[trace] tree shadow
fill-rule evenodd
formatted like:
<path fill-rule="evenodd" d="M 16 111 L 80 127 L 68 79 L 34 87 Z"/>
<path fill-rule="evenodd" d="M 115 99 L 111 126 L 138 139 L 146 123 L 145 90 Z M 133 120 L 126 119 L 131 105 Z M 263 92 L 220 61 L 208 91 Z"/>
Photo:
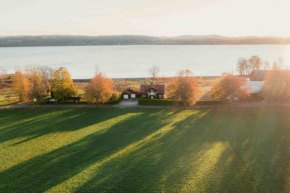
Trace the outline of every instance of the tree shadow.
<path fill-rule="evenodd" d="M 123 156 L 129 151 L 134 150 L 135 146 L 130 147 L 131 144 L 135 144 L 145 137 L 157 131 L 166 125 L 171 121 L 171 117 L 178 113 L 178 110 L 172 111 L 168 113 L 166 119 L 164 116 L 164 110 L 157 110 L 152 111 L 148 110 L 133 110 L 134 113 L 139 112 L 139 114 L 130 118 L 117 123 L 110 127 L 104 132 L 95 132 L 85 137 L 78 141 L 60 148 L 53 151 L 28 160 L 10 168 L 0 173 L 0 192 L 21 192 L 25 191 L 34 192 L 42 192 L 50 189 L 76 175 L 92 165 L 100 162 L 101 165 L 117 157 Z M 116 113 L 109 112 L 107 116 L 102 112 L 102 116 L 93 120 L 89 120 L 97 114 L 92 110 L 78 111 L 77 112 L 71 111 L 67 112 L 63 112 L 58 116 L 62 117 L 73 116 L 78 120 L 68 130 L 80 129 L 89 125 L 131 112 L 127 110 Z M 36 128 L 28 133 L 22 132 L 15 137 L 26 136 L 35 134 L 40 135 L 44 135 L 48 132 L 61 132 L 65 130 L 62 126 L 67 124 L 68 119 L 63 119 L 65 120 L 53 122 L 53 126 L 61 125 L 51 131 L 43 131 L 46 127 L 39 129 Z M 28 122 L 29 127 L 39 124 L 45 124 L 48 122 L 36 121 L 32 123 Z M 8 128 L 16 132 L 20 125 L 15 125 L 16 128 Z M 77 124 L 80 120 L 85 120 L 85 126 L 84 122 Z M 122 149 L 128 147 L 125 152 Z"/>
<path fill-rule="evenodd" d="M 289 186 L 287 181 L 289 178 L 289 173 L 290 155 L 289 151 L 290 133 L 288 120 L 290 113 L 283 110 L 277 110 L 270 115 L 279 114 L 274 117 L 265 118 L 265 109 L 247 110 L 249 109 L 229 110 L 222 110 L 202 112 L 192 115 L 183 120 L 174 124 L 175 129 L 171 129 L 170 131 L 138 149 L 130 154 L 107 163 L 103 167 L 101 171 L 96 171 L 94 177 L 78 188 L 76 192 L 154 192 L 158 191 L 163 192 L 285 192 L 289 191 Z"/>
<path fill-rule="evenodd" d="M 244 108 L 242 109 L 221 109 L 196 111 L 188 110 L 142 110 L 138 115 L 122 121 L 110 127 L 104 132 L 95 132 L 72 144 L 62 147 L 51 152 L 29 160 L 8 169 L 0 174 L 0 192 L 41 192 L 49 190 L 56 192 L 72 191 L 77 192 L 288 192 L 290 188 L 288 184 L 289 179 L 290 149 L 290 125 L 289 121 L 290 111 L 286 109 L 272 109 L 268 112 L 265 108 L 251 109 Z M 79 115 L 83 121 L 88 116 Z M 124 111 L 113 115 L 113 117 L 128 111 Z"/>
<path fill-rule="evenodd" d="M 10 118 L 3 118 L 5 122 L 2 122 L 0 126 L 0 143 L 20 138 L 20 140 L 13 144 L 18 145 L 29 141 L 50 133 L 63 132 L 75 131 L 107 120 L 124 114 L 124 111 L 109 112 L 105 110 L 79 109 L 67 109 L 65 110 L 55 110 L 51 111 L 43 110 L 34 110 L 16 111 L 17 115 L 15 116 L 15 111 L 12 111 L 14 117 L 10 117 L 8 112 L 7 116 Z M 26 138 L 22 140 L 21 138 Z"/>

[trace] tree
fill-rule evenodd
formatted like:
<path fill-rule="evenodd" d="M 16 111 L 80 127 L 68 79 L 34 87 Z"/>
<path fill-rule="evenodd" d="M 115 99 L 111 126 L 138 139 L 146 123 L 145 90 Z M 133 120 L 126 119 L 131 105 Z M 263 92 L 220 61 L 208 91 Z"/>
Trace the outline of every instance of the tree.
<path fill-rule="evenodd" d="M 244 97 L 248 96 L 248 90 L 246 86 L 246 79 L 230 74 L 225 76 L 224 76 L 216 83 L 211 87 L 211 90 L 210 97 L 221 100 L 225 101 L 226 100 L 233 101 L 234 97 L 244 98 Z"/>
<path fill-rule="evenodd" d="M 114 89 L 114 85 L 112 79 L 107 78 L 103 73 L 99 72 L 94 78 L 90 80 L 87 86 L 85 94 L 88 101 L 96 104 L 103 103 L 107 102 L 113 94 L 114 92 L 113 87 Z"/>
<path fill-rule="evenodd" d="M 269 61 L 264 61 L 264 70 L 267 70 L 271 69 L 271 66 Z"/>
<path fill-rule="evenodd" d="M 238 71 L 240 75 L 248 75 L 250 73 L 250 69 L 248 60 L 246 58 L 242 57 L 240 57 L 237 62 L 237 71 Z"/>
<path fill-rule="evenodd" d="M 282 70 L 284 66 L 284 60 L 280 57 L 279 57 L 277 62 L 276 59 L 273 63 L 273 65 L 272 69 L 275 70 Z"/>
<path fill-rule="evenodd" d="M 159 67 L 154 65 L 153 67 L 152 65 L 152 67 L 148 69 L 149 74 L 151 75 L 152 81 L 151 83 L 154 84 L 154 81 L 155 79 L 158 75 L 160 71 Z"/>
<path fill-rule="evenodd" d="M 39 67 L 31 67 L 27 68 L 27 75 L 29 82 L 29 90 L 28 94 L 30 99 L 36 99 L 37 105 L 39 102 L 40 98 L 46 95 L 47 94 L 45 85 L 44 84 L 41 76 L 42 72 Z"/>
<path fill-rule="evenodd" d="M 252 56 L 249 60 L 249 61 L 251 69 L 252 70 L 259 70 L 261 69 L 262 61 L 260 57 L 256 55 Z"/>
<path fill-rule="evenodd" d="M 52 90 L 54 97 L 64 100 L 77 94 L 77 90 L 75 86 L 67 69 L 63 67 L 60 67 L 59 69 L 54 72 L 53 80 L 52 85 Z"/>
<path fill-rule="evenodd" d="M 12 78 L 12 88 L 16 94 L 18 94 L 20 102 L 21 101 L 27 101 L 29 97 L 28 98 L 29 87 L 29 83 L 27 78 L 19 69 L 18 72 L 17 70 Z"/>
<path fill-rule="evenodd" d="M 288 70 L 270 70 L 266 75 L 265 81 L 263 85 L 263 97 L 264 95 L 266 101 L 271 101 L 278 102 L 285 101 L 289 101 L 290 97 L 290 71 Z"/>
<path fill-rule="evenodd" d="M 8 76 L 7 75 L 7 70 L 3 69 L 5 68 L 0 67 L 0 83 L 4 85 L 4 81 L 6 80 Z"/>
<path fill-rule="evenodd" d="M 126 81 L 124 79 L 121 79 L 113 81 L 114 83 L 114 92 L 117 98 L 118 97 L 119 97 L 122 92 L 123 92 L 126 87 Z"/>
<path fill-rule="evenodd" d="M 40 72 L 41 72 L 40 75 L 42 79 L 42 81 L 45 87 L 47 94 L 48 96 L 51 91 L 51 84 L 54 74 L 54 70 L 52 68 L 45 66 L 43 66 L 39 68 Z"/>
<path fill-rule="evenodd" d="M 181 70 L 183 71 L 179 71 L 178 75 L 175 77 L 170 79 L 170 81 L 167 87 L 167 93 L 168 97 L 175 101 L 180 101 L 185 106 L 189 106 L 193 105 L 196 101 L 199 92 L 198 88 L 198 84 L 197 81 L 190 70 Z"/>

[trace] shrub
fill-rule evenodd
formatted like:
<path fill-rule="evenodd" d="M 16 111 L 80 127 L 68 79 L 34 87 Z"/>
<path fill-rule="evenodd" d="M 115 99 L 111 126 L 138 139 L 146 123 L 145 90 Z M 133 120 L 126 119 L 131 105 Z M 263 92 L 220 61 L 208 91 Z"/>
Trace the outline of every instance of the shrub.
<path fill-rule="evenodd" d="M 197 101 L 195 105 L 219 105 L 224 104 L 227 102 L 221 101 Z"/>
<path fill-rule="evenodd" d="M 66 100 L 64 101 L 58 101 L 59 104 L 89 104 L 88 103 L 87 101 L 77 101 L 78 102 L 76 103 L 77 102 L 73 100 Z"/>
<path fill-rule="evenodd" d="M 138 102 L 139 105 L 146 105 L 151 106 L 149 105 L 156 106 L 168 106 L 173 105 L 173 101 L 169 100 L 161 99 L 139 99 Z"/>
<path fill-rule="evenodd" d="M 119 102 L 120 102 L 122 98 L 121 97 L 119 98 L 115 99 L 117 100 L 109 101 L 103 104 L 119 104 Z"/>

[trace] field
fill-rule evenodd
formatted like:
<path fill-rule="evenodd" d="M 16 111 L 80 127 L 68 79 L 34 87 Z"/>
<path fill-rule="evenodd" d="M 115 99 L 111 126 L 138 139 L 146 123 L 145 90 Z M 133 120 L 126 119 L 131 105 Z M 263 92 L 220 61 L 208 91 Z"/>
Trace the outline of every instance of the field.
<path fill-rule="evenodd" d="M 8 84 L 4 86 L 0 86 L 0 106 L 2 106 L 12 104 L 19 102 L 18 98 L 13 91 L 11 87 L 11 84 Z"/>
<path fill-rule="evenodd" d="M 175 110 L 93 109 L 35 110 L 0 110 L 0 192 L 132 192 L 290 192 L 290 109 L 245 109 L 191 110 Z"/>

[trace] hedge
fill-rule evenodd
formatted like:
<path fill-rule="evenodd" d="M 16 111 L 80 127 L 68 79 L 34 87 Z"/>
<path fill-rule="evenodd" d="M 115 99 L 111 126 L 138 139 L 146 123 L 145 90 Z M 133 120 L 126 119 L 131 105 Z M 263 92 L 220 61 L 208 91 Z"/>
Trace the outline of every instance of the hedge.
<path fill-rule="evenodd" d="M 161 99 L 139 99 L 138 102 L 139 105 L 143 105 L 156 106 L 168 106 L 173 104 L 173 101 L 169 100 Z"/>
<path fill-rule="evenodd" d="M 180 102 L 170 100 L 162 99 L 139 99 L 138 102 L 139 105 L 157 106 L 169 106 L 174 104 L 178 105 L 182 105 L 182 103 Z M 195 105 L 221 105 L 226 103 L 227 102 L 221 101 L 197 101 Z"/>
<path fill-rule="evenodd" d="M 88 104 L 88 102 L 86 101 L 77 101 L 77 103 L 73 100 L 66 100 L 64 101 L 57 101 L 58 104 Z"/>
<path fill-rule="evenodd" d="M 103 104 L 119 104 L 122 98 L 121 97 L 117 99 L 112 101 L 109 101 Z"/>
<path fill-rule="evenodd" d="M 197 101 L 195 105 L 221 105 L 227 103 L 224 101 Z"/>

